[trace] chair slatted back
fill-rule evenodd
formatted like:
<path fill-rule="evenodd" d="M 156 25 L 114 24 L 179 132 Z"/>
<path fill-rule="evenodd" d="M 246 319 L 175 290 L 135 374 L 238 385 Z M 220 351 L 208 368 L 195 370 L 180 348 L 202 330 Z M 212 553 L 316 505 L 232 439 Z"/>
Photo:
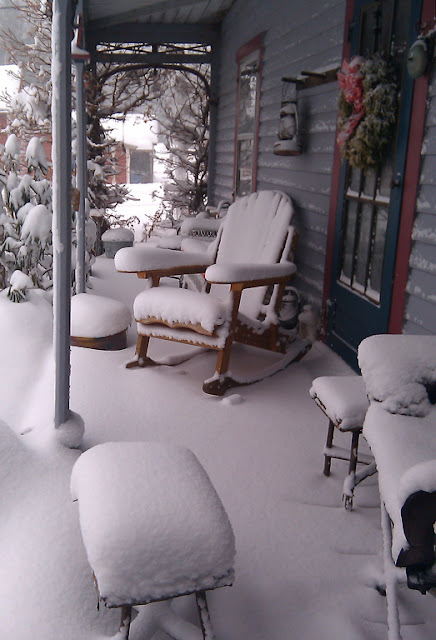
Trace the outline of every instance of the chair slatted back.
<path fill-rule="evenodd" d="M 276 191 L 260 191 L 247 196 L 242 197 L 230 206 L 223 225 L 216 261 L 218 263 L 236 263 L 275 264 L 281 260 L 294 212 L 291 200 L 286 194 Z M 241 312 L 252 318 L 257 318 L 262 309 L 266 291 L 266 287 L 259 287 L 245 290 L 242 297 L 240 308 Z M 221 285 L 214 285 L 214 295 L 216 290 Z"/>

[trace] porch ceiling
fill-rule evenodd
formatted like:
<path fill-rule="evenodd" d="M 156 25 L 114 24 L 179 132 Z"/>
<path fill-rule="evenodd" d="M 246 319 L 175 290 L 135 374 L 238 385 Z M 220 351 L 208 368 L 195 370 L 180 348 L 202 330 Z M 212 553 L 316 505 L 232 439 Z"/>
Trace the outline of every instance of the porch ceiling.
<path fill-rule="evenodd" d="M 87 42 L 97 43 L 105 41 L 118 42 L 138 42 L 147 43 L 184 42 L 207 43 L 213 40 L 212 36 L 223 17 L 235 0 L 83 0 L 84 17 Z"/>

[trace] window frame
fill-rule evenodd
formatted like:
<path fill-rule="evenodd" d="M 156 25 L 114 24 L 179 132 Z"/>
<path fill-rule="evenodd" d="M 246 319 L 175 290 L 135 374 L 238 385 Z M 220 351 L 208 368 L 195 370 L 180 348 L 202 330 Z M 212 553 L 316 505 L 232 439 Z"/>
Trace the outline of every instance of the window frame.
<path fill-rule="evenodd" d="M 236 88 L 236 105 L 234 147 L 233 197 L 234 199 L 240 197 L 238 193 L 239 179 L 239 143 L 243 140 L 253 140 L 251 175 L 251 193 L 256 191 L 257 185 L 258 144 L 259 138 L 260 116 L 260 104 L 263 54 L 263 38 L 265 32 L 261 32 L 238 49 L 235 56 L 237 65 Z M 240 87 L 241 71 L 244 65 L 257 58 L 258 63 L 257 68 L 257 77 L 254 124 L 252 136 L 246 133 L 239 133 L 240 117 Z"/>

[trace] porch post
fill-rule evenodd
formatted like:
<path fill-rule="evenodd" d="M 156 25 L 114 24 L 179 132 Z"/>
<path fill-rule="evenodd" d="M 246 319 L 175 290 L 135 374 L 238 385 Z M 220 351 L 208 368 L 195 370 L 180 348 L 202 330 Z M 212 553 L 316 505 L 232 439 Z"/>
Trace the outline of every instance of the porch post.
<path fill-rule="evenodd" d="M 70 347 L 70 318 L 71 260 L 71 226 L 72 222 L 71 207 L 71 44 L 72 16 L 71 0 L 53 0 L 52 41 L 52 151 L 53 173 L 53 237 L 54 345 L 55 367 L 55 428 L 59 427 L 69 419 Z"/>
<path fill-rule="evenodd" d="M 77 238 L 76 286 L 76 293 L 85 293 L 85 287 L 85 205 L 87 194 L 87 143 L 86 120 L 85 95 L 84 84 L 84 61 L 75 61 L 76 95 L 76 135 L 77 147 L 76 164 L 77 168 L 76 175 L 76 186 L 80 193 L 80 204 L 76 222 Z"/>
<path fill-rule="evenodd" d="M 220 36 L 218 36 L 212 45 L 211 77 L 210 88 L 209 132 L 208 170 L 208 185 L 207 190 L 208 204 L 211 204 L 214 196 L 215 186 L 216 152 L 217 126 L 218 98 L 219 61 L 220 57 L 219 52 Z"/>

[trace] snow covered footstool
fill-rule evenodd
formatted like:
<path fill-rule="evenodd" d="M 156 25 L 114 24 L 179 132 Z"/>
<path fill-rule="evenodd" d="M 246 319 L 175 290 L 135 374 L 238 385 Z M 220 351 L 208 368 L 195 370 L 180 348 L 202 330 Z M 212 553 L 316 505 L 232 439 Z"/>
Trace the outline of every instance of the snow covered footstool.
<path fill-rule="evenodd" d="M 102 350 L 118 350 L 126 348 L 127 336 L 127 329 L 131 322 L 131 314 L 128 308 L 122 303 L 113 299 L 86 293 L 74 295 L 71 301 L 71 345 Z"/>
<path fill-rule="evenodd" d="M 345 460 L 349 460 L 349 466 L 348 475 L 344 483 L 343 496 L 345 507 L 351 511 L 353 503 L 354 487 L 365 478 L 374 473 L 376 469 L 372 458 L 358 453 L 359 440 L 369 403 L 364 382 L 362 376 L 327 376 L 319 377 L 313 380 L 309 393 L 317 405 L 325 414 L 329 418 L 329 422 L 326 445 L 324 449 L 324 475 L 330 476 L 332 458 Z M 352 434 L 351 446 L 350 451 L 333 445 L 334 432 L 335 428 Z M 357 475 L 356 470 L 358 462 L 369 466 Z"/>
<path fill-rule="evenodd" d="M 100 599 L 109 607 L 122 607 L 120 637 L 128 639 L 132 607 L 161 601 L 192 593 L 196 594 L 202 632 L 184 620 L 174 626 L 174 614 L 163 615 L 159 611 L 159 622 L 162 629 L 177 640 L 200 638 L 212 640 L 213 634 L 207 607 L 205 591 L 232 584 L 234 576 L 235 543 L 232 528 L 223 506 L 207 474 L 193 453 L 188 449 L 151 442 L 134 442 L 130 443 L 108 443 L 97 446 L 83 453 L 74 466 L 71 479 L 71 495 L 78 500 L 81 530 L 89 562 L 93 570 Z"/>

